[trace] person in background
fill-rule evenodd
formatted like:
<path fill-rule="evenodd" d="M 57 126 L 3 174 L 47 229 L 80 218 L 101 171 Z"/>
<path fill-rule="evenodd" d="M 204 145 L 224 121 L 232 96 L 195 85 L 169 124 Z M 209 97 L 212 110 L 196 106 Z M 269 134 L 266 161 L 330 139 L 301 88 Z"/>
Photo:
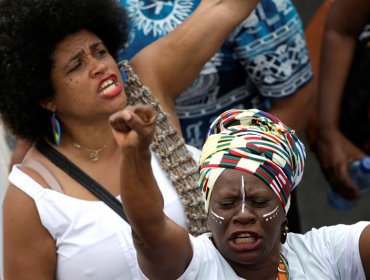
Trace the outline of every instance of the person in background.
<path fill-rule="evenodd" d="M 142 279 L 180 279 L 184 280 L 205 279 L 232 280 L 246 279 L 250 280 L 271 279 L 353 279 L 364 280 L 370 278 L 370 221 L 359 222 L 352 225 L 339 225 L 314 229 L 304 234 L 287 233 L 286 226 L 291 191 L 299 184 L 304 171 L 305 149 L 295 132 L 271 114 L 255 109 L 246 110 L 232 109 L 221 114 L 210 127 L 209 135 L 202 150 L 199 165 L 199 188 L 202 193 L 207 213 L 207 224 L 210 232 L 197 237 L 193 237 L 164 214 L 162 196 L 150 165 L 150 148 L 156 122 L 156 111 L 148 105 L 147 107 L 128 108 L 114 114 L 110 118 L 115 138 L 122 150 L 121 173 L 121 193 L 124 207 L 132 226 L 132 232 Z"/>
<path fill-rule="evenodd" d="M 279 116 L 299 132 L 303 131 L 310 111 L 311 92 L 306 87 L 312 77 L 312 72 L 309 55 L 306 46 L 301 20 L 295 8 L 290 0 L 261 0 L 256 8 L 247 19 L 231 32 L 219 50 L 205 65 L 195 81 L 179 96 L 173 96 L 176 110 L 184 137 L 187 143 L 201 149 L 209 126 L 215 117 L 228 108 L 258 108 L 271 111 Z M 130 27 L 128 42 L 119 55 L 119 59 L 129 59 L 143 48 L 172 31 L 192 13 L 199 4 L 200 0 L 170 1 L 158 1 L 120 0 L 120 5 L 127 10 Z"/>
<path fill-rule="evenodd" d="M 317 137 L 315 150 L 326 178 L 334 190 L 347 199 L 355 199 L 360 197 L 360 193 L 349 177 L 347 168 L 349 163 L 365 156 L 370 151 L 366 147 L 366 141 L 370 140 L 369 127 L 370 112 L 369 107 L 369 99 L 370 93 L 366 88 L 370 72 L 364 73 L 369 66 L 365 66 L 367 42 L 369 37 L 370 11 L 370 2 L 366 0 L 355 0 L 351 1 L 335 0 L 331 6 L 326 21 L 322 44 L 321 61 L 319 72 L 318 99 Z M 362 125 L 361 129 L 355 128 Z"/>
<path fill-rule="evenodd" d="M 268 111 L 277 116 L 299 133 L 304 131 L 313 106 L 314 90 L 312 80 L 312 69 L 300 17 L 290 0 L 261 0 L 256 8 L 247 19 L 231 32 L 216 54 L 207 62 L 191 86 L 179 95 L 174 95 L 175 108 L 186 143 L 201 148 L 209 126 L 215 118 L 225 110 L 231 108 L 257 108 Z M 200 0 L 167 1 L 153 0 L 120 0 L 120 5 L 126 9 L 130 22 L 130 29 L 128 42 L 119 55 L 119 59 L 129 59 L 141 49 L 172 31 L 192 13 L 199 4 Z M 292 193 L 292 207 L 289 217 L 290 230 L 294 232 L 300 232 L 301 228 L 296 195 Z"/>
<path fill-rule="evenodd" d="M 357 45 L 352 64 L 345 88 L 342 100 L 340 119 L 339 123 L 341 132 L 353 143 L 363 151 L 366 155 L 370 155 L 370 82 L 369 78 L 370 70 L 370 25 L 367 25 L 367 31 L 360 40 Z"/>
<path fill-rule="evenodd" d="M 3 205 L 4 215 L 4 279 L 105 279 L 138 279 L 139 273 L 130 225 L 84 186 L 82 182 L 71 177 L 69 171 L 51 158 L 49 151 L 80 168 L 78 175 L 84 174 L 101 185 L 99 190 L 106 191 L 116 203 L 120 198 L 120 173 L 121 148 L 114 139 L 108 119 L 114 112 L 142 103 L 152 105 L 158 114 L 155 136 L 151 144 L 152 157 L 151 163 L 165 200 L 164 211 L 181 226 L 197 235 L 205 231 L 205 214 L 201 206 L 201 198 L 196 189 L 197 173 L 195 160 L 197 151 L 194 147 L 186 146 L 180 134 L 179 126 L 170 122 L 166 114 L 173 115 L 169 97 L 176 91 L 182 92 L 197 75 L 203 65 L 219 47 L 228 33 L 250 14 L 257 4 L 258 0 L 204 0 L 193 14 L 174 32 L 152 44 L 128 61 L 117 65 L 116 56 L 127 36 L 125 14 L 115 0 L 8 0 L 0 10 L 0 31 L 1 35 L 0 62 L 0 111 L 2 119 L 12 134 L 33 143 L 21 164 L 14 166 L 9 176 L 11 184 L 7 191 Z M 222 21 L 222 26 L 213 31 L 216 23 Z M 211 36 L 205 37 L 212 30 Z"/>

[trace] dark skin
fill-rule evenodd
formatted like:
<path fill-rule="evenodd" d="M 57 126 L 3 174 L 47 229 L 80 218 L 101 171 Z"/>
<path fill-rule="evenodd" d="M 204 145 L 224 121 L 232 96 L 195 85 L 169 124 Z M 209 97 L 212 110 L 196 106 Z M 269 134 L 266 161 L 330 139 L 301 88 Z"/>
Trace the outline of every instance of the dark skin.
<path fill-rule="evenodd" d="M 208 218 L 208 225 L 212 233 L 213 240 L 216 247 L 233 268 L 239 276 L 248 279 L 276 279 L 279 260 L 281 228 L 285 220 L 286 222 L 285 212 L 276 194 L 264 183 L 255 176 L 242 171 L 230 169 L 225 169 L 216 182 L 212 193 Z M 244 248 L 242 243 L 239 249 L 236 243 L 235 234 L 240 234 L 247 233 L 252 235 L 255 242 L 259 242 L 258 246 L 253 249 Z M 263 216 L 269 213 L 273 213 L 269 217 L 275 216 L 270 220 L 266 221 Z M 241 178 L 244 177 L 244 188 L 241 188 Z M 224 218 L 220 224 L 217 216 Z M 244 203 L 241 189 L 244 189 Z M 215 220 L 214 212 L 217 215 Z"/>
<path fill-rule="evenodd" d="M 121 177 L 121 194 L 124 199 L 123 204 L 127 215 L 132 225 L 134 241 L 141 270 L 151 279 L 176 279 L 185 271 L 192 258 L 192 249 L 188 233 L 164 214 L 163 209 L 163 199 L 153 175 L 150 163 L 150 156 L 149 145 L 153 136 L 156 116 L 154 109 L 149 106 L 138 105 L 118 112 L 111 116 L 110 120 L 115 138 L 122 151 L 121 171 L 126 175 Z M 210 203 L 208 225 L 212 233 L 213 241 L 215 245 L 239 276 L 252 280 L 269 279 L 276 279 L 279 259 L 281 228 L 286 219 L 284 210 L 281 205 L 278 196 L 267 186 L 253 175 L 238 170 L 225 170 L 215 183 Z M 359 244 L 360 255 L 366 277 L 370 280 L 370 254 L 368 249 L 370 244 L 370 226 L 366 226 L 360 237 Z M 242 175 L 244 179 L 244 199 L 241 185 Z"/>
<path fill-rule="evenodd" d="M 329 11 L 324 32 L 322 45 L 319 82 L 318 87 L 318 135 L 317 144 L 318 149 L 317 153 L 325 176 L 333 188 L 343 196 L 349 199 L 354 199 L 359 198 L 361 194 L 349 178 L 347 168 L 349 163 L 354 160 L 362 158 L 366 154 L 343 135 L 339 128 L 339 122 L 341 103 L 345 85 L 352 61 L 358 37 L 366 24 L 370 16 L 370 2 L 367 0 L 354 0 L 350 1 L 342 0 L 335 0 Z"/>
<path fill-rule="evenodd" d="M 111 116 L 109 120 L 113 128 L 113 134 L 122 151 L 121 172 L 125 171 L 125 176 L 121 176 L 121 193 L 123 200 L 123 204 L 128 206 L 125 211 L 130 220 L 133 233 L 134 244 L 138 253 L 138 261 L 143 272 L 147 275 L 151 275 L 149 279 L 175 279 L 181 275 L 189 263 L 192 257 L 191 245 L 187 231 L 167 217 L 163 211 L 163 198 L 153 174 L 150 162 L 151 155 L 149 145 L 151 143 L 155 128 L 156 113 L 152 107 L 147 105 L 137 105 L 118 112 Z"/>
<path fill-rule="evenodd" d="M 192 258 L 192 248 L 188 233 L 180 226 L 167 217 L 163 211 L 163 199 L 151 170 L 149 145 L 154 131 L 156 114 L 150 106 L 137 105 L 116 113 L 110 117 L 115 139 L 122 149 L 121 171 L 126 173 L 121 179 L 121 192 L 126 213 L 131 222 L 134 240 L 140 266 L 143 272 L 152 279 L 176 279 L 185 271 Z M 239 275 L 251 279 L 276 279 L 279 259 L 281 226 L 286 219 L 284 210 L 280 204 L 278 197 L 263 182 L 251 175 L 241 171 L 227 170 L 221 175 L 214 188 L 210 208 L 225 216 L 223 226 L 216 223 L 209 214 L 208 223 L 216 246 Z M 231 249 L 229 240 L 230 236 L 237 233 L 250 233 L 253 237 L 252 244 L 245 245 L 255 247 L 241 252 Z M 245 212 L 240 211 L 242 198 L 240 181 L 242 174 L 245 180 Z M 275 217 L 266 223 L 264 215 Z"/>
<path fill-rule="evenodd" d="M 370 249 L 369 251 L 370 245 L 370 226 L 367 226 L 360 236 L 360 240 L 359 244 L 360 248 L 360 254 L 367 279 L 370 279 Z"/>

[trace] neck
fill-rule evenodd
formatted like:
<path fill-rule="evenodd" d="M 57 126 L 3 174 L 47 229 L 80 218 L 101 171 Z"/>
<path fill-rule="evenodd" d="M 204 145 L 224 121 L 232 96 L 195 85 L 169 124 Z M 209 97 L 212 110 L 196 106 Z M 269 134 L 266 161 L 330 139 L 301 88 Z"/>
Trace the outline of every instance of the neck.
<path fill-rule="evenodd" d="M 96 127 L 92 129 L 84 129 L 72 131 L 64 130 L 62 132 L 61 143 L 58 148 L 65 153 L 70 155 L 76 159 L 95 162 L 101 161 L 102 158 L 109 157 L 115 152 L 117 146 L 113 137 L 111 129 L 108 125 L 103 128 Z"/>
<path fill-rule="evenodd" d="M 276 280 L 278 276 L 278 270 L 280 259 L 280 246 L 278 251 L 276 250 L 263 260 L 259 261 L 258 263 L 250 264 L 230 263 L 230 264 L 238 275 L 243 278 L 250 280 L 258 280 L 262 279 L 271 280 Z"/>
<path fill-rule="evenodd" d="M 74 142 L 78 143 L 84 146 L 95 148 L 102 146 L 106 142 L 113 137 L 111 127 L 108 122 L 108 118 L 100 121 L 80 121 L 62 122 L 62 137 L 61 142 L 69 143 Z"/>

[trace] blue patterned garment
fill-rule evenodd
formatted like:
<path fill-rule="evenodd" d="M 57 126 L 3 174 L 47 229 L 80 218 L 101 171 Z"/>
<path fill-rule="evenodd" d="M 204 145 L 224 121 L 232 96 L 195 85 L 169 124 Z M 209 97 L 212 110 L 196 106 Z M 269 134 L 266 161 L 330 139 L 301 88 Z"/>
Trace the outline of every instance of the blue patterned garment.
<path fill-rule="evenodd" d="M 288 96 L 294 93 L 312 78 L 312 69 L 303 31 L 301 20 L 290 0 L 261 0 L 259 5 L 245 21 L 231 33 L 221 48 L 204 67 L 199 76 L 194 82 L 176 101 L 176 108 L 180 121 L 185 139 L 187 143 L 200 148 L 203 144 L 208 129 L 214 118 L 226 110 L 232 108 L 257 108 L 265 111 L 269 109 L 270 103 L 270 98 L 279 98 Z M 171 0 L 167 1 L 149 0 L 120 0 L 122 6 L 126 8 L 130 19 L 131 31 L 127 48 L 120 53 L 119 59 L 129 59 L 143 47 L 168 33 L 190 15 L 198 5 L 201 0 Z"/>

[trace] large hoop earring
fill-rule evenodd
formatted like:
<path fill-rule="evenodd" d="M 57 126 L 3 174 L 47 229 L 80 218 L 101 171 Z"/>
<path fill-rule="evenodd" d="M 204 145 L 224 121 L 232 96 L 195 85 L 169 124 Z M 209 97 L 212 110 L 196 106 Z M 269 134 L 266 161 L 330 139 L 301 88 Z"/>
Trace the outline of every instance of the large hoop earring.
<path fill-rule="evenodd" d="M 54 143 L 58 146 L 60 145 L 61 138 L 61 134 L 60 123 L 57 117 L 56 117 L 54 112 L 53 111 L 51 118 L 50 116 L 50 120 L 52 125 L 52 131 Z"/>
<path fill-rule="evenodd" d="M 288 225 L 288 220 L 287 220 L 282 224 L 281 231 L 281 244 L 284 244 L 286 242 L 287 236 L 289 230 Z"/>

